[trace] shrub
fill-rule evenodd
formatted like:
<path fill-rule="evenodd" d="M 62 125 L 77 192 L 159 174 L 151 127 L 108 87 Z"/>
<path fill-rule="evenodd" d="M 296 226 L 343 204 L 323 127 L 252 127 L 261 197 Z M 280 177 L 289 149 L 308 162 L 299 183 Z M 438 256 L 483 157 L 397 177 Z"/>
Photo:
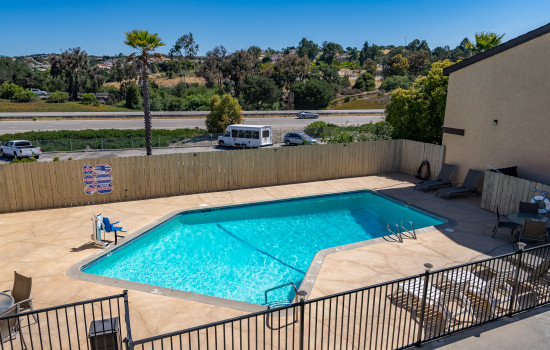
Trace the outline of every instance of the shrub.
<path fill-rule="evenodd" d="M 50 94 L 48 99 L 47 102 L 50 103 L 64 103 L 68 101 L 68 97 L 69 97 L 67 93 L 61 91 L 57 91 L 55 92 Z"/>
<path fill-rule="evenodd" d="M 94 104 L 94 105 L 98 102 L 96 97 L 95 95 L 91 93 L 87 93 L 87 94 L 82 95 L 82 104 L 89 105 Z"/>
<path fill-rule="evenodd" d="M 29 158 L 14 159 L 9 163 L 22 163 L 37 162 L 36 158 L 32 157 L 27 157 Z"/>
<path fill-rule="evenodd" d="M 132 83 L 127 86 L 125 93 L 125 107 L 129 109 L 140 109 L 141 107 L 141 97 L 140 93 L 139 88 L 136 84 Z"/>
<path fill-rule="evenodd" d="M 12 99 L 13 99 L 19 102 L 30 102 L 35 100 L 39 97 L 35 93 L 29 90 L 23 89 L 21 89 L 15 93 Z"/>
<path fill-rule="evenodd" d="M 59 156 L 58 158 L 57 156 L 53 158 L 53 160 L 54 162 L 59 161 Z"/>
<path fill-rule="evenodd" d="M 219 133 L 224 132 L 227 126 L 233 124 L 239 124 L 242 120 L 242 110 L 236 98 L 231 97 L 229 93 L 220 98 L 217 94 L 213 96 L 210 101 L 210 108 L 211 112 L 206 116 L 206 126 L 209 133 Z"/>
<path fill-rule="evenodd" d="M 375 79 L 372 74 L 371 74 L 367 72 L 363 73 L 356 79 L 354 87 L 355 88 L 365 91 L 373 91 L 375 88 Z"/>
<path fill-rule="evenodd" d="M 346 96 L 344 99 L 344 103 L 350 102 L 351 100 L 351 96 Z"/>
<path fill-rule="evenodd" d="M 385 78 L 382 82 L 380 86 L 380 89 L 387 92 L 397 89 L 397 88 L 408 89 L 410 88 L 412 84 L 410 80 L 405 76 L 399 76 L 395 75 L 397 76 L 392 76 Z"/>
<path fill-rule="evenodd" d="M 25 89 L 17 85 L 12 83 L 4 82 L 0 87 L 0 98 L 11 99 L 13 99 L 16 94 L 21 91 Z"/>
<path fill-rule="evenodd" d="M 325 128 L 329 128 L 336 127 L 336 125 L 334 124 L 328 123 L 321 121 L 315 121 L 317 122 L 309 123 L 304 130 L 305 133 L 313 137 L 321 137 L 323 134 Z"/>

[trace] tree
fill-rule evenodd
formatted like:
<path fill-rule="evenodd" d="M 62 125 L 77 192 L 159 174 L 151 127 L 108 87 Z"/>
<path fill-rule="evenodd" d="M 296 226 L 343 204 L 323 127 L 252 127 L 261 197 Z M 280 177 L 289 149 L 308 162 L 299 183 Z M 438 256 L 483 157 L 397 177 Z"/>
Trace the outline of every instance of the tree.
<path fill-rule="evenodd" d="M 393 138 L 400 138 L 432 143 L 441 143 L 446 100 L 447 95 L 448 77 L 443 76 L 443 69 L 452 65 L 452 61 L 446 60 L 445 61 L 433 63 L 428 75 L 418 78 L 409 90 L 398 89 L 393 92 L 390 103 L 386 109 L 387 114 L 386 121 L 391 124 L 394 129 L 393 134 Z"/>
<path fill-rule="evenodd" d="M 398 54 L 387 60 L 384 70 L 385 76 L 400 75 L 405 75 L 409 68 L 409 64 L 407 59 L 400 54 Z"/>
<path fill-rule="evenodd" d="M 336 66 L 330 65 L 322 65 L 320 66 L 314 66 L 311 70 L 309 77 L 311 79 L 317 79 L 326 81 L 332 84 L 340 84 L 339 70 Z"/>
<path fill-rule="evenodd" d="M 363 46 L 363 47 L 359 53 L 359 57 L 358 59 L 360 64 L 363 65 L 365 61 L 369 58 L 375 62 L 376 63 L 381 63 L 382 59 L 384 55 L 382 51 L 381 47 L 378 46 L 374 44 L 369 46 L 369 43 L 366 41 Z"/>
<path fill-rule="evenodd" d="M 457 61 L 462 60 L 471 56 L 471 52 L 470 51 L 467 47 L 467 45 L 469 42 L 468 38 L 464 38 L 461 42 L 456 48 L 452 50 L 451 55 L 451 59 L 456 62 Z"/>
<path fill-rule="evenodd" d="M 375 90 L 375 80 L 373 75 L 367 72 L 365 72 L 358 76 L 358 77 L 355 82 L 354 87 L 355 88 L 360 89 L 364 91 L 371 91 Z"/>
<path fill-rule="evenodd" d="M 368 73 L 375 74 L 378 68 L 377 63 L 372 59 L 371 58 L 367 58 L 363 63 L 363 67 Z"/>
<path fill-rule="evenodd" d="M 320 57 L 320 61 L 324 62 L 328 64 L 332 64 L 336 58 L 336 55 L 344 52 L 342 46 L 338 44 L 333 42 L 330 42 L 324 41 L 321 49 L 323 52 L 322 56 Z"/>
<path fill-rule="evenodd" d="M 184 81 L 185 87 L 187 87 L 186 76 L 187 76 L 188 62 L 189 60 L 194 58 L 198 52 L 199 46 L 194 40 L 193 35 L 190 31 L 189 33 L 184 35 L 177 39 L 177 40 L 173 47 L 170 51 L 170 57 L 172 58 L 174 54 L 178 54 L 182 59 L 184 67 Z"/>
<path fill-rule="evenodd" d="M 359 58 L 359 52 L 357 48 L 358 47 L 346 47 L 346 54 L 347 52 L 349 62 L 357 62 Z"/>
<path fill-rule="evenodd" d="M 262 53 L 262 49 L 260 47 L 256 46 L 250 46 L 247 51 L 253 55 L 258 60 Z"/>
<path fill-rule="evenodd" d="M 505 34 L 500 35 L 490 32 L 482 32 L 480 33 L 476 33 L 475 36 L 476 41 L 473 45 L 469 40 L 465 43 L 465 47 L 469 50 L 475 55 L 483 52 L 488 50 L 501 44 L 502 39 Z"/>
<path fill-rule="evenodd" d="M 311 61 L 313 62 L 316 58 L 318 53 L 319 53 L 319 46 L 312 41 L 307 40 L 306 38 L 302 38 L 298 45 L 297 52 L 296 52 L 299 57 L 306 57 Z"/>
<path fill-rule="evenodd" d="M 207 52 L 199 69 L 197 75 L 205 79 L 207 87 L 213 87 L 217 85 L 221 87 L 224 76 L 222 70 L 227 58 L 227 53 L 226 49 L 222 46 L 217 46 L 212 50 Z"/>
<path fill-rule="evenodd" d="M 237 99 L 232 97 L 230 94 L 225 94 L 222 99 L 217 95 L 212 96 L 210 100 L 210 112 L 206 118 L 206 126 L 209 133 L 220 133 L 224 132 L 227 126 L 233 124 L 240 124 L 242 121 L 242 110 Z"/>
<path fill-rule="evenodd" d="M 278 102 L 281 96 L 281 89 L 277 87 L 277 86 L 273 80 L 259 75 L 251 75 L 246 78 L 243 84 L 242 91 L 242 98 L 243 104 L 247 110 L 253 109 L 260 110 L 264 107 L 269 107 L 275 103 Z"/>
<path fill-rule="evenodd" d="M 451 59 L 451 51 L 448 45 L 444 47 L 436 47 L 432 52 L 432 59 L 435 61 L 442 61 L 447 59 Z"/>
<path fill-rule="evenodd" d="M 409 43 L 406 47 L 406 49 L 412 53 L 421 50 L 427 51 L 429 52 L 430 50 L 428 45 L 426 41 L 424 40 L 421 41 L 417 39 L 415 39 Z"/>
<path fill-rule="evenodd" d="M 424 68 L 428 66 L 430 59 L 430 53 L 425 50 L 421 49 L 411 54 L 408 60 L 410 72 L 415 75 L 418 75 Z"/>
<path fill-rule="evenodd" d="M 388 77 L 384 79 L 383 80 L 380 86 L 380 90 L 382 90 L 388 92 L 397 89 L 397 88 L 408 89 L 411 87 L 412 83 L 407 76 L 399 76 L 394 76 Z"/>
<path fill-rule="evenodd" d="M 126 37 L 125 44 L 139 51 L 130 55 L 128 59 L 135 62 L 139 71 L 141 72 L 141 79 L 143 98 L 145 132 L 146 152 L 147 156 L 152 154 L 152 142 L 151 138 L 152 134 L 151 105 L 149 89 L 149 82 L 148 78 L 150 72 L 154 67 L 153 57 L 160 57 L 160 55 L 153 52 L 158 48 L 165 45 L 157 34 L 152 34 L 145 30 L 133 30 L 125 34 Z"/>
<path fill-rule="evenodd" d="M 259 73 L 259 66 L 257 58 L 250 52 L 242 50 L 239 50 L 228 56 L 226 61 L 222 68 L 225 76 L 226 76 L 234 83 L 235 95 L 239 95 L 241 91 L 243 82 L 248 75 Z"/>
<path fill-rule="evenodd" d="M 125 92 L 125 107 L 129 109 L 139 109 L 140 107 L 140 103 L 141 97 L 140 95 L 139 88 L 135 83 L 131 83 L 126 87 Z"/>
<path fill-rule="evenodd" d="M 92 70 L 88 60 L 88 55 L 78 47 L 66 50 L 58 56 L 54 55 L 50 56 L 51 71 L 50 72 L 53 77 L 61 77 L 66 81 L 70 97 L 73 101 L 78 98 L 78 93 L 85 85 L 88 79 L 96 80 L 96 85 L 101 85 L 102 79 L 99 75 L 97 70 Z"/>
<path fill-rule="evenodd" d="M 325 81 L 315 79 L 311 79 L 305 82 L 298 82 L 291 87 L 291 91 L 296 95 L 294 96 L 295 106 L 299 109 L 317 109 L 326 107 L 335 96 L 335 86 Z"/>
<path fill-rule="evenodd" d="M 273 67 L 273 76 L 276 82 L 279 86 L 288 90 L 295 83 L 305 79 L 311 67 L 310 63 L 307 57 L 300 57 L 297 55 L 285 55 L 277 61 Z"/>

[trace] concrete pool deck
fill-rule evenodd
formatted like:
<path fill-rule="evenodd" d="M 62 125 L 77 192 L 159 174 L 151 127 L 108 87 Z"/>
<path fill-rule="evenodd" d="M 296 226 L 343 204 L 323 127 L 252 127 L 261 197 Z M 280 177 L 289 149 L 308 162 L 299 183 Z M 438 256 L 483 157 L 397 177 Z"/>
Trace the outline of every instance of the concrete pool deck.
<path fill-rule="evenodd" d="M 403 243 L 385 242 L 330 254 L 325 259 L 313 284 L 309 299 L 424 272 L 423 264 L 429 262 L 437 269 L 514 251 L 516 247 L 503 229 L 495 239 L 490 238 L 496 215 L 479 208 L 480 197 L 469 197 L 446 200 L 434 196 L 434 192 L 428 193 L 413 191 L 415 178 L 402 174 L 390 174 L 287 185 L 151 199 L 139 201 L 4 214 L 0 216 L 0 290 L 12 288 L 14 270 L 33 278 L 32 295 L 35 309 L 110 295 L 118 294 L 124 289 L 70 278 L 66 272 L 71 266 L 99 251 L 90 244 L 92 214 L 101 213 L 113 220 L 121 221 L 121 225 L 132 233 L 176 210 L 199 208 L 205 205 L 216 206 L 365 189 L 373 189 L 456 221 L 453 231 L 435 230 L 419 234 L 418 240 L 406 239 Z M 155 289 L 148 291 L 129 290 L 129 296 L 133 338 L 138 339 L 247 314 L 244 311 L 156 294 Z"/>

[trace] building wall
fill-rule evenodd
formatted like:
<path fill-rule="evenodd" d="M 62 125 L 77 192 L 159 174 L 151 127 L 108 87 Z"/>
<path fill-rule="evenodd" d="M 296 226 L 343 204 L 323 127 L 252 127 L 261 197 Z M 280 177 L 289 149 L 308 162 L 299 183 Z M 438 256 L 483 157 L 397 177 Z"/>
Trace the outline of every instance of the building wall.
<path fill-rule="evenodd" d="M 483 170 L 489 168 L 487 164 L 497 168 L 518 166 L 519 177 L 550 184 L 550 33 L 549 33 L 451 73 L 449 83 L 444 127 L 464 129 L 464 136 L 444 133 L 443 143 L 446 147 L 446 162 L 458 165 L 455 181 L 462 182 L 469 168 Z M 494 120 L 498 121 L 495 126 Z"/>

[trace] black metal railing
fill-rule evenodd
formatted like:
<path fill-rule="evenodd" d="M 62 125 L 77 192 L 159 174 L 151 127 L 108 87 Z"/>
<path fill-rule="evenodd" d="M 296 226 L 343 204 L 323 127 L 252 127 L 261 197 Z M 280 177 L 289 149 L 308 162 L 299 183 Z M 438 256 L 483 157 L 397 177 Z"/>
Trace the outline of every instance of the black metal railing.
<path fill-rule="evenodd" d="M 527 250 L 430 272 L 431 265 L 427 264 L 426 273 L 307 301 L 302 300 L 295 304 L 140 340 L 132 340 L 130 336 L 126 341 L 129 349 L 319 349 L 399 349 L 416 345 L 542 305 L 550 302 L 550 289 L 548 271 L 550 267 L 550 244 Z"/>
<path fill-rule="evenodd" d="M 0 317 L 0 349 L 86 349 L 90 350 L 109 349 L 121 349 L 123 345 L 122 339 L 132 335 L 127 333 L 127 291 L 122 294 L 100 298 L 38 310 L 20 313 L 17 305 L 7 311 L 4 311 Z"/>
<path fill-rule="evenodd" d="M 400 349 L 416 345 L 542 305 L 550 303 L 550 244 L 523 251 L 522 246 L 518 252 L 430 272 L 431 264 L 426 264 L 426 273 L 306 301 L 302 299 L 297 303 L 196 327 L 139 340 L 132 339 L 127 293 L 44 309 L 20 313 L 17 305 L 0 316 L 0 349 L 120 349 L 124 347 L 128 349 L 259 349 Z"/>

